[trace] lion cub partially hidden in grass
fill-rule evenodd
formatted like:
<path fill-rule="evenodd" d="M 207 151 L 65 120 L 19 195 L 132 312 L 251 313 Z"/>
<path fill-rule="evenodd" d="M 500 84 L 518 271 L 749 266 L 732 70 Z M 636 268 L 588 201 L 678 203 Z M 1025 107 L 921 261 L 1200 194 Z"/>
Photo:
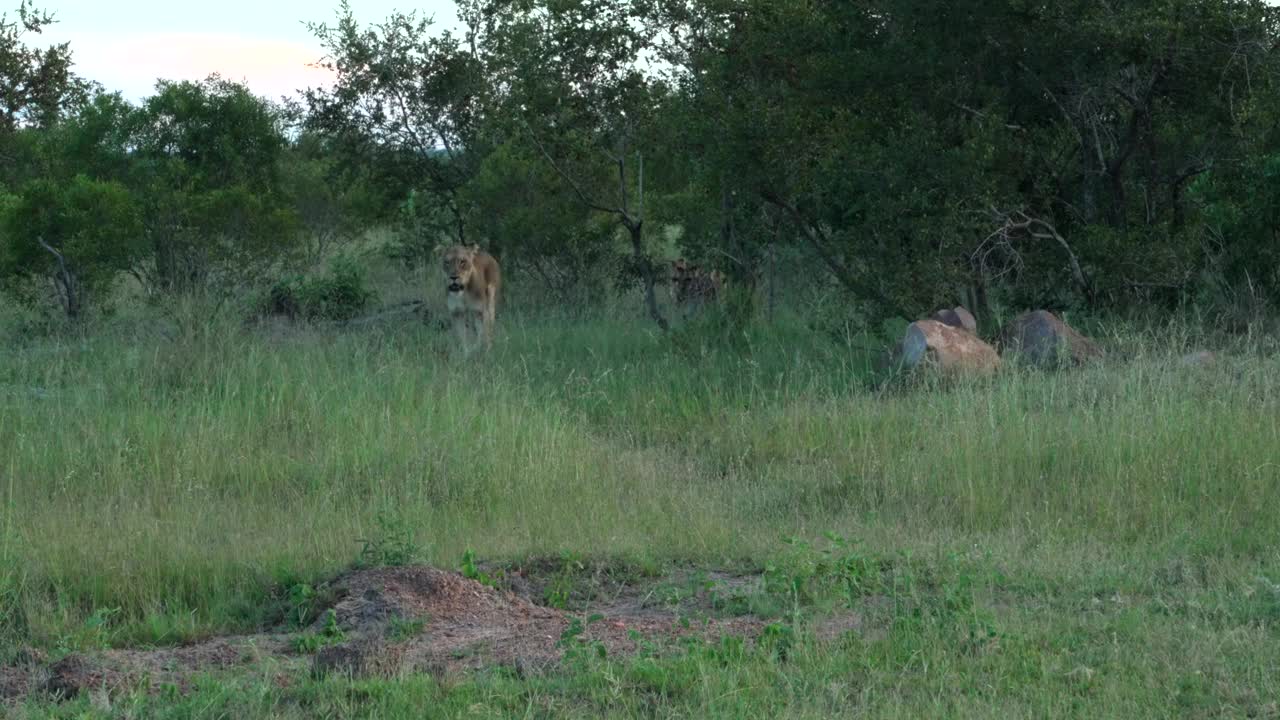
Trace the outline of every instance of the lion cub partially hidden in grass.
<path fill-rule="evenodd" d="M 718 300 L 725 285 L 725 275 L 718 270 L 704 271 L 700 266 L 688 263 L 683 257 L 671 262 L 671 280 L 673 297 L 678 307 L 682 308 L 685 318 L 707 304 Z"/>
<path fill-rule="evenodd" d="M 497 297 L 501 282 L 499 266 L 495 258 L 475 245 L 469 246 L 456 245 L 445 249 L 442 266 L 447 282 L 447 305 L 451 316 L 453 328 L 464 355 L 470 355 L 473 350 L 472 339 L 479 341 L 482 337 L 486 351 L 492 347 Z"/>

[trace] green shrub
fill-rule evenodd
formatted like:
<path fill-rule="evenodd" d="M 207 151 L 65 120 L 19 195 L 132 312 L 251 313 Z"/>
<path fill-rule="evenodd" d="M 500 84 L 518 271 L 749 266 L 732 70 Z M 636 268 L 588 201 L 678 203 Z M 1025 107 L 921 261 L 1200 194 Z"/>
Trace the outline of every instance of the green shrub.
<path fill-rule="evenodd" d="M 377 295 L 367 287 L 364 271 L 357 262 L 347 256 L 333 260 L 326 274 L 315 276 L 298 275 L 277 281 L 268 290 L 258 309 L 265 315 L 277 315 L 308 320 L 347 321 L 357 316 L 372 303 Z"/>

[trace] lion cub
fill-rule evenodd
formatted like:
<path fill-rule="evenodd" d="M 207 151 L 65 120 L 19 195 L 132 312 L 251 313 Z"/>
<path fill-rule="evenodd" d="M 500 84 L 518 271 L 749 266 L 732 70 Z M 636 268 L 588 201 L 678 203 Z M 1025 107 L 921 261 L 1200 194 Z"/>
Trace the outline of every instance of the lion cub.
<path fill-rule="evenodd" d="M 676 304 L 682 308 L 686 317 L 706 304 L 717 300 L 725 284 L 725 275 L 718 270 L 704 271 L 700 266 L 688 263 L 683 257 L 671 262 L 671 278 L 673 295 Z"/>
<path fill-rule="evenodd" d="M 497 297 L 501 282 L 499 266 L 495 258 L 475 245 L 469 246 L 454 245 L 445 251 L 442 266 L 447 282 L 447 304 L 451 317 L 454 331 L 464 354 L 468 355 L 473 351 L 472 339 L 478 340 L 482 337 L 485 349 L 491 349 L 494 329 Z"/>

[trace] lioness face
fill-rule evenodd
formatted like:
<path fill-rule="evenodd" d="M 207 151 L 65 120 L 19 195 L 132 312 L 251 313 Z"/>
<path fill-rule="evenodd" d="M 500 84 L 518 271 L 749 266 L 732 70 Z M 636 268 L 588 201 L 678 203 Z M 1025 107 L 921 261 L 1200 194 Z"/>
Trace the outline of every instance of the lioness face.
<path fill-rule="evenodd" d="M 448 280 L 448 290 L 452 292 L 461 291 L 470 281 L 473 272 L 476 249 L 459 246 L 453 246 L 445 253 L 442 264 L 443 271 Z"/>
<path fill-rule="evenodd" d="M 685 280 L 689 271 L 689 266 L 686 260 L 682 258 L 671 262 L 671 279 L 673 283 L 679 284 Z"/>

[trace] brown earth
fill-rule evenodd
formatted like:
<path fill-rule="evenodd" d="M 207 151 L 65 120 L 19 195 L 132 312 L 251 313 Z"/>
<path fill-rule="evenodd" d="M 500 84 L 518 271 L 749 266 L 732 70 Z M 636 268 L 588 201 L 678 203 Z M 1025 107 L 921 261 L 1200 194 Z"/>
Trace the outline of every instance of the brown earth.
<path fill-rule="evenodd" d="M 113 694 L 122 690 L 174 688 L 185 692 L 198 674 L 269 665 L 280 683 L 306 670 L 319 675 L 331 673 L 387 677 L 423 672 L 443 676 L 494 665 L 514 667 L 521 672 L 535 672 L 555 666 L 574 644 L 600 644 L 609 655 L 632 653 L 641 642 L 691 637 L 713 642 L 727 636 L 756 638 L 770 621 L 756 616 L 717 618 L 703 612 L 697 621 L 688 621 L 689 602 L 679 609 L 655 598 L 654 586 L 629 586 L 571 613 L 539 605 L 511 591 L 497 589 L 426 565 L 359 570 L 339 578 L 324 591 L 327 608 L 307 631 L 331 639 L 313 655 L 298 652 L 286 631 L 217 638 L 183 647 L 108 650 L 68 655 L 51 664 L 37 655 L 24 655 L 13 666 L 0 665 L 0 702 L 15 701 L 38 691 L 57 697 L 72 697 L 84 692 Z M 847 632 L 863 632 L 863 615 L 846 612 L 818 624 L 818 637 L 831 640 Z M 756 577 L 704 576 L 721 592 L 747 591 L 760 581 Z M 565 635 L 575 620 L 582 625 L 580 633 Z M 529 590 L 528 582 L 512 584 Z"/>

